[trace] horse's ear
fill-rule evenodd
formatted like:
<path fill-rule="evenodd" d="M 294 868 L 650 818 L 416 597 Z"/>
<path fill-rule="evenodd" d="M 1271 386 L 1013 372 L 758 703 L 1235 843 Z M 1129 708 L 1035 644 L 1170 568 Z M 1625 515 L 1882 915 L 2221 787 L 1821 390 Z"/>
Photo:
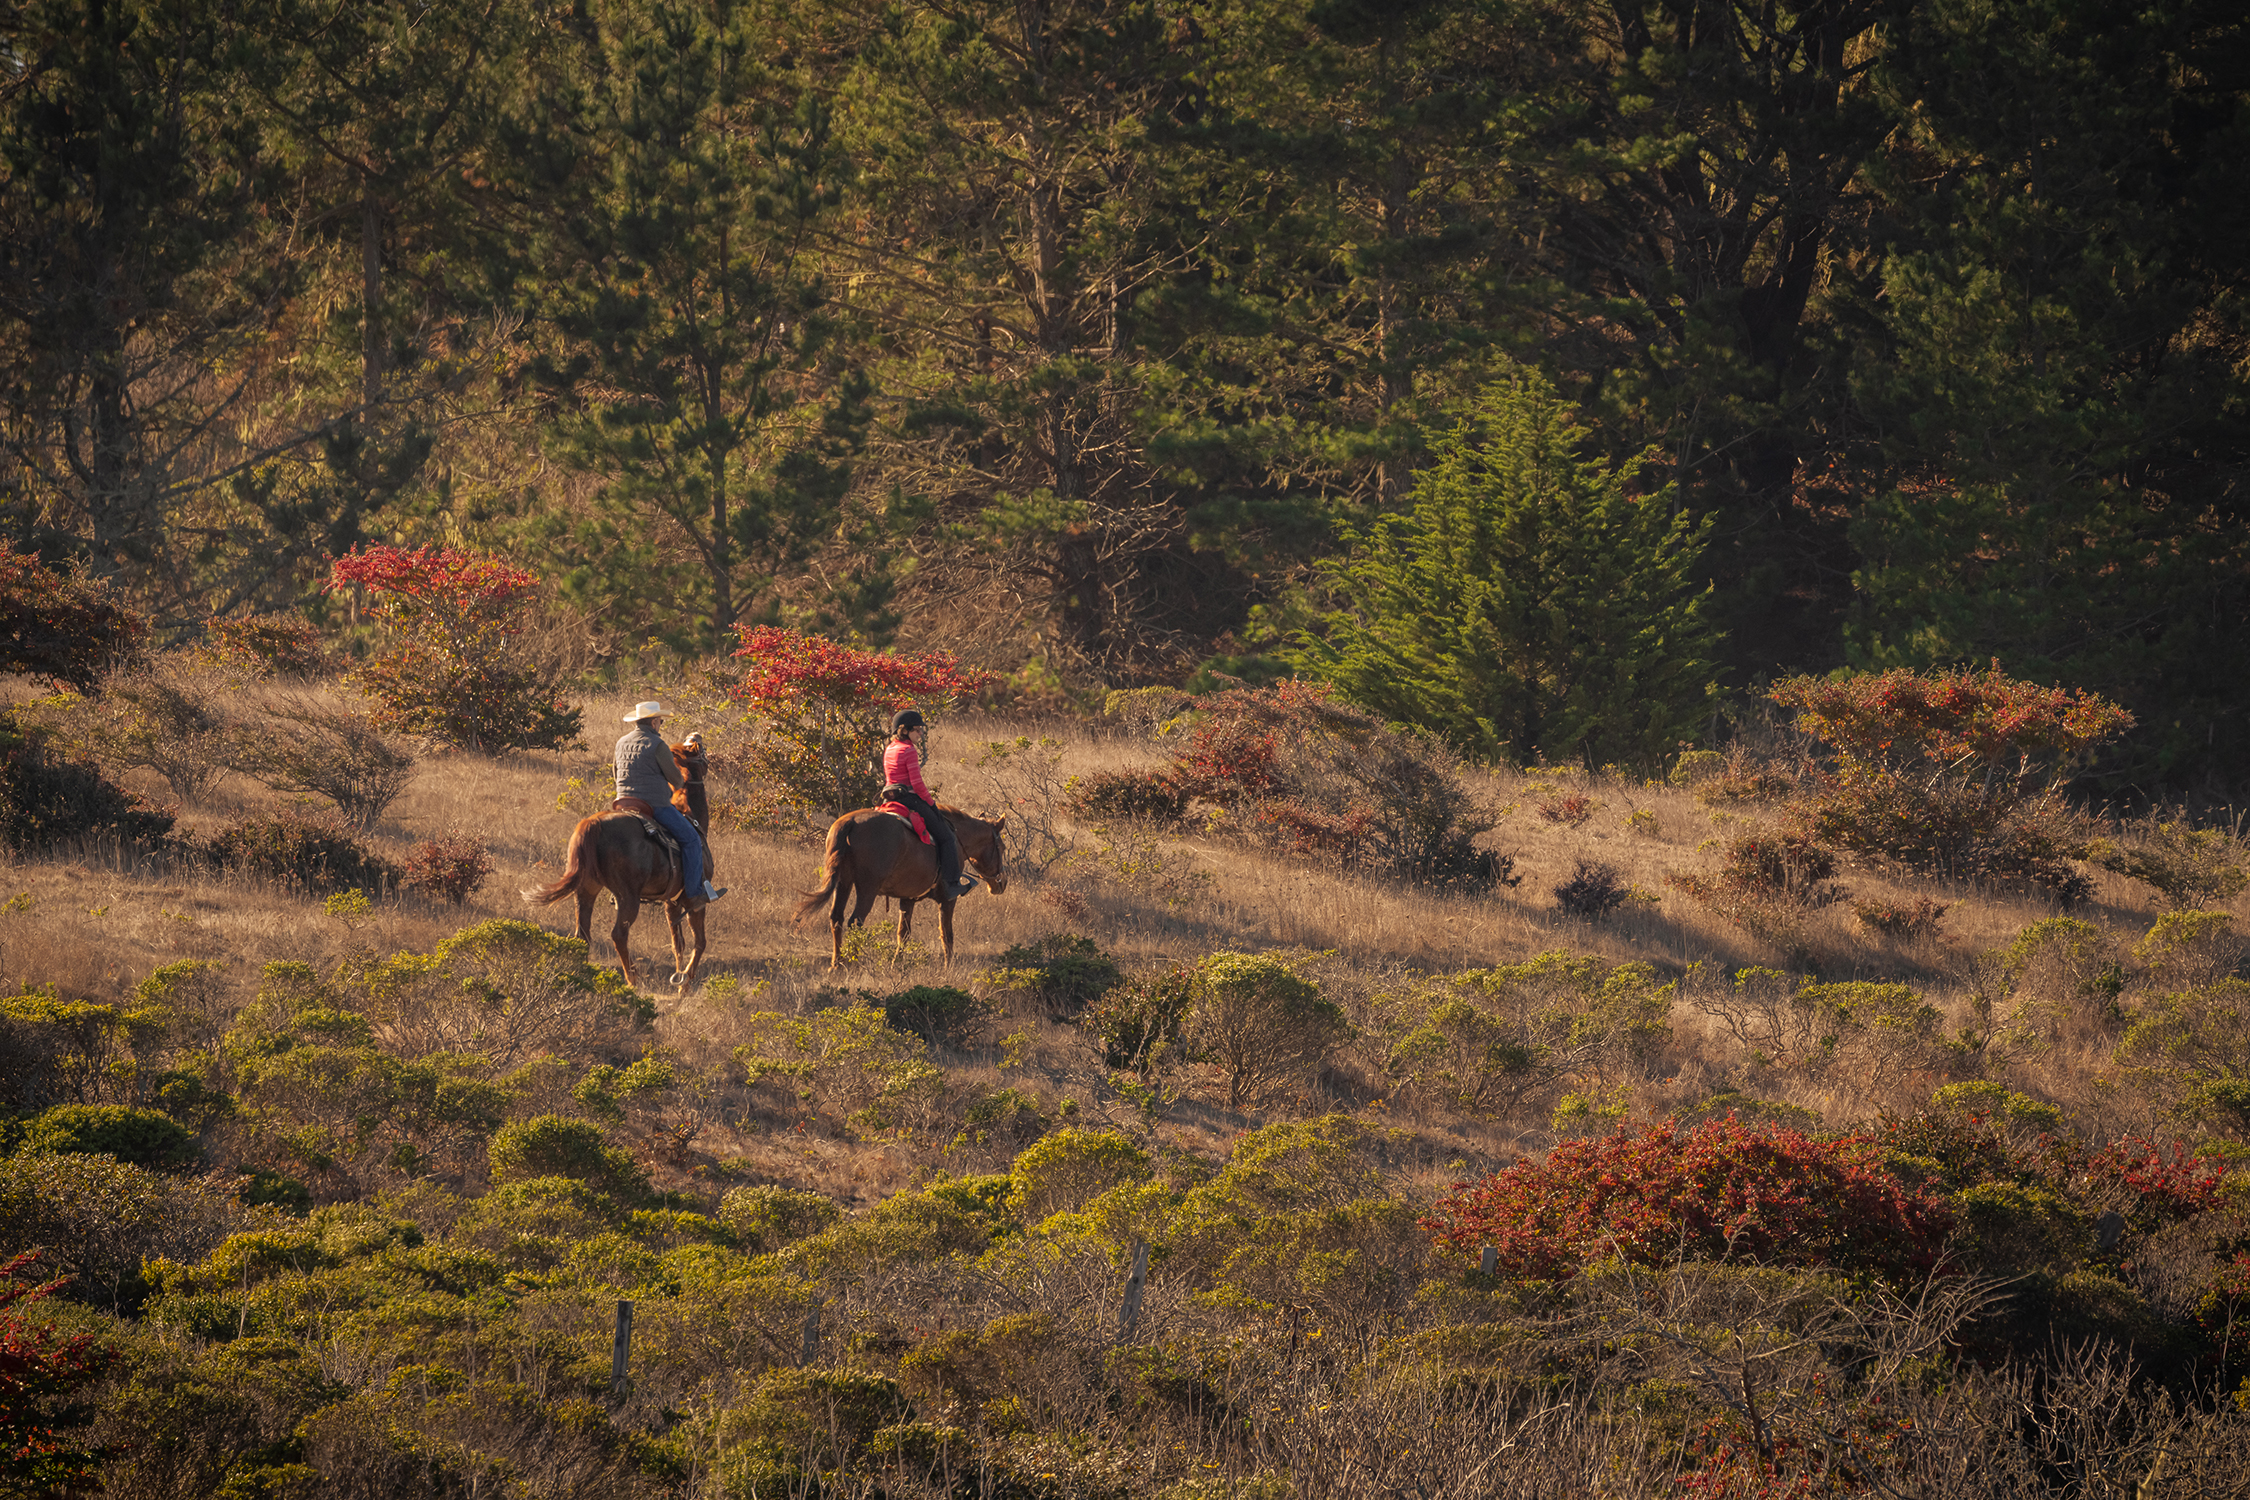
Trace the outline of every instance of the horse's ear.
<path fill-rule="evenodd" d="M 1007 821 L 1006 814 L 993 821 L 993 826 L 996 832 L 1004 829 Z"/>

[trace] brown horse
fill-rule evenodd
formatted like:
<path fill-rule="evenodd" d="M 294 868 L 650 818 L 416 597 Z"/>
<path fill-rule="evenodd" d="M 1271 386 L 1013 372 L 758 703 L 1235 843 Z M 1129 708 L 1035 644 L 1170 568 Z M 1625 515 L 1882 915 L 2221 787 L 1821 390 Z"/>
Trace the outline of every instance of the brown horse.
<path fill-rule="evenodd" d="M 629 932 L 644 901 L 663 903 L 670 930 L 675 969 L 672 985 L 683 988 L 691 983 L 706 951 L 705 906 L 686 904 L 678 855 L 648 836 L 637 814 L 614 809 L 581 819 L 570 838 L 564 871 L 554 884 L 524 893 L 526 901 L 547 906 L 573 894 L 577 897 L 576 937 L 590 944 L 591 918 L 597 897 L 606 888 L 616 900 L 616 916 L 610 935 L 626 983 L 638 989 L 628 945 Z M 704 837 L 704 879 L 715 873 L 708 832 L 707 755 L 697 735 L 691 735 L 686 743 L 670 747 L 686 781 L 670 799 Z M 683 956 L 682 916 L 693 931 L 693 954 Z"/>
<path fill-rule="evenodd" d="M 850 925 L 862 926 L 878 897 L 889 896 L 900 901 L 898 940 L 902 950 L 910 934 L 915 903 L 933 892 L 939 875 L 935 848 L 921 843 L 904 820 L 877 809 L 862 809 L 837 818 L 828 832 L 824 862 L 826 879 L 821 887 L 805 895 L 794 916 L 800 919 L 824 902 L 831 902 L 832 968 L 841 967 L 847 901 L 851 904 Z M 990 822 L 939 804 L 959 839 L 964 859 L 996 896 L 1006 889 L 1002 840 L 1005 818 Z M 949 966 L 953 950 L 953 898 L 939 901 L 943 955 Z"/>

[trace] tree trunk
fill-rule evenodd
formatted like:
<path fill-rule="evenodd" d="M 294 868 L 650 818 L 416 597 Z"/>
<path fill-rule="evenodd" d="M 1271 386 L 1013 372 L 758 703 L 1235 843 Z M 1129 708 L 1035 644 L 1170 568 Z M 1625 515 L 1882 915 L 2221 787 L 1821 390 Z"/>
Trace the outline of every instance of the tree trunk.
<path fill-rule="evenodd" d="M 362 217 L 362 420 L 372 413 L 380 401 L 385 347 L 381 318 L 381 252 L 383 209 L 373 192 L 371 180 L 363 178 Z"/>

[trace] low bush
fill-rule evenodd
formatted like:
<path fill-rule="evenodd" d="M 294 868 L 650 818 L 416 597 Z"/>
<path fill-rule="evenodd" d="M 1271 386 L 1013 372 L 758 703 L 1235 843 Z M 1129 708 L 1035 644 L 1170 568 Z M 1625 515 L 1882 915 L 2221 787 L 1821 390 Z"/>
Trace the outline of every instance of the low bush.
<path fill-rule="evenodd" d="M 1286 682 L 1267 688 L 1229 690 L 1200 697 L 1175 727 L 1188 740 L 1168 765 L 1158 770 L 1097 773 L 1074 782 L 1069 808 L 1077 817 L 1177 826 L 1197 812 L 1207 827 L 1291 855 L 1381 872 L 1421 883 L 1475 889 L 1513 883 L 1512 860 L 1473 843 L 1498 820 L 1465 778 L 1462 761 L 1440 742 L 1395 731 L 1371 715 L 1341 704 L 1321 685 Z"/>
<path fill-rule="evenodd" d="M 2127 826 L 2115 837 L 2094 840 L 2085 853 L 2090 863 L 2145 883 L 2160 892 L 2175 911 L 2220 906 L 2250 886 L 2250 870 L 2244 869 L 2242 844 L 2229 829 L 2193 828 L 2180 819 L 2165 821 L 2152 818 Z"/>
<path fill-rule="evenodd" d="M 1162 771 L 1103 771 L 1072 779 L 1065 804 L 1074 816 L 1089 821 L 1142 821 L 1169 828 L 1184 819 L 1189 801 L 1188 792 Z"/>
<path fill-rule="evenodd" d="M 965 1045 L 985 1022 L 990 1008 L 969 993 L 949 986 L 918 985 L 878 999 L 888 1025 L 917 1036 L 932 1044 Z"/>
<path fill-rule="evenodd" d="M 1582 792 L 1544 798 L 1535 809 L 1543 821 L 1572 828 L 1580 827 L 1592 818 L 1599 805 L 1594 799 Z"/>
<path fill-rule="evenodd" d="M 305 699 L 276 705 L 271 717 L 295 728 L 260 734 L 237 759 L 237 767 L 274 790 L 323 796 L 352 827 L 366 831 L 411 782 L 415 767 L 414 757 L 383 734 L 372 715 L 355 709 L 331 707 Z"/>
<path fill-rule="evenodd" d="M 93 768 L 62 758 L 40 731 L 24 723 L 14 711 L 0 710 L 0 844 L 21 856 L 93 840 L 111 840 L 157 849 L 169 845 L 174 824 L 172 814 L 115 785 Z"/>
<path fill-rule="evenodd" d="M 269 613 L 230 618 L 214 617 L 207 621 L 201 655 L 221 666 L 257 678 L 315 678 L 326 670 L 327 660 L 314 627 L 300 616 Z"/>
<path fill-rule="evenodd" d="M 1942 1194 L 1910 1184 L 1888 1169 L 1883 1143 L 1861 1132 L 1820 1139 L 1786 1128 L 1747 1125 L 1732 1116 L 1685 1130 L 1667 1123 L 1599 1140 L 1565 1142 L 1539 1162 L 1525 1161 L 1444 1195 L 1425 1224 L 1440 1242 L 1474 1257 L 1485 1244 L 1495 1247 L 1502 1276 L 1547 1281 L 1568 1278 L 1590 1262 L 1617 1256 L 1631 1263 L 1656 1267 L 1682 1260 L 1723 1260 L 1873 1272 L 1903 1281 L 1917 1280 L 1939 1265 L 1955 1216 Z"/>
<path fill-rule="evenodd" d="M 733 1188 L 721 1200 L 718 1217 L 746 1252 L 765 1255 L 831 1227 L 842 1219 L 841 1207 L 821 1194 L 768 1185 Z"/>
<path fill-rule="evenodd" d="M 1714 910 L 1740 926 L 1784 945 L 1793 945 L 1801 922 L 1809 913 L 1848 899 L 1849 892 L 1830 880 L 1836 870 L 1835 855 L 1809 837 L 1793 829 L 1758 828 L 1728 840 L 1716 874 L 1676 873 L 1667 877 L 1667 884 Z"/>
<path fill-rule="evenodd" d="M 74 1279 L 68 1290 L 71 1297 L 104 1305 L 134 1307 L 149 1289 L 142 1278 L 144 1262 L 165 1258 L 188 1261 L 200 1258 L 251 1219 L 247 1209 L 216 1182 L 157 1172 L 98 1154 L 21 1151 L 0 1160 L 0 1251 L 43 1246 Z"/>
<path fill-rule="evenodd" d="M 1826 743 L 1834 765 L 1816 776 L 1797 812 L 1801 829 L 1825 845 L 1955 880 L 1995 880 L 2042 889 L 2067 908 L 2090 893 L 2091 882 L 2068 862 L 2087 853 L 2092 827 L 2061 795 L 2068 771 L 2098 744 L 2132 726 L 2132 715 L 2094 694 L 2012 680 L 1995 667 L 1985 671 L 1863 673 L 1834 679 L 1801 677 L 1779 682 L 1767 696 L 1795 712 L 1797 729 Z"/>
<path fill-rule="evenodd" d="M 379 705 L 372 718 L 377 729 L 490 752 L 510 748 L 553 749 L 577 742 L 583 713 L 565 703 L 551 673 L 531 661 L 517 641 L 529 617 L 536 578 L 495 556 L 444 548 L 411 549 L 378 545 L 356 550 L 332 563 L 330 591 L 364 590 L 373 614 L 392 633 L 389 648 L 353 666 L 345 678 Z"/>
<path fill-rule="evenodd" d="M 493 871 L 493 864 L 483 840 L 468 835 L 450 834 L 415 845 L 402 872 L 401 885 L 405 889 L 427 897 L 461 905 L 483 885 Z"/>
<path fill-rule="evenodd" d="M 74 1153 L 106 1154 L 126 1163 L 160 1171 L 184 1171 L 196 1165 L 201 1154 L 195 1134 L 158 1110 L 118 1105 L 65 1104 L 51 1107 L 27 1123 L 23 1136 L 23 1149 L 61 1154 Z"/>
<path fill-rule="evenodd" d="M 402 871 L 356 839 L 349 828 L 327 819 L 283 813 L 243 819 L 226 826 L 203 843 L 201 852 L 220 868 L 257 875 L 306 894 L 323 895 L 357 889 L 375 896 L 399 884 Z"/>
<path fill-rule="evenodd" d="M 1632 888 L 1615 866 L 1609 863 L 1577 860 L 1570 880 L 1555 885 L 1553 893 L 1560 909 L 1569 915 L 1598 921 L 1633 898 Z"/>
<path fill-rule="evenodd" d="M 1855 917 L 1867 929 L 1890 937 L 1913 938 L 1935 937 L 1939 932 L 1941 920 L 1950 905 L 1921 896 L 1910 903 L 1898 904 L 1870 901 L 1854 901 L 1852 907 Z"/>
<path fill-rule="evenodd" d="M 1105 1065 L 1112 1069 L 1128 1069 L 1146 1076 L 1178 1052 L 1183 1024 L 1193 1000 L 1194 978 L 1192 970 L 1175 968 L 1162 974 L 1137 978 L 1110 989 L 1091 1003 L 1078 1020 L 1097 1040 Z"/>
<path fill-rule="evenodd" d="M 500 1183 L 558 1176 L 578 1181 L 622 1203 L 631 1204 L 648 1196 L 647 1178 L 626 1150 L 610 1144 L 600 1127 L 589 1122 L 551 1114 L 503 1125 L 492 1137 L 487 1150 L 493 1179 Z"/>
<path fill-rule="evenodd" d="M 1052 933 L 1026 944 L 1011 945 L 1003 954 L 987 978 L 994 986 L 1027 995 L 1053 1019 L 1070 1019 L 1124 980 L 1117 963 L 1090 938 Z"/>
<path fill-rule="evenodd" d="M 20 674 L 85 693 L 94 691 L 104 676 L 137 653 L 148 625 L 113 589 L 86 574 L 49 567 L 36 554 L 17 551 L 0 541 L 0 671 Z"/>
<path fill-rule="evenodd" d="M 1623 1083 L 1645 1078 L 1671 1035 L 1668 1019 L 1676 990 L 1646 964 L 1609 964 L 1597 958 L 1553 951 L 1519 964 L 1466 971 L 1435 982 L 1425 990 L 1385 999 L 1390 1047 L 1384 1065 L 1408 1099 L 1438 1101 L 1477 1117 L 1504 1117 L 1523 1107 L 1554 1103 L 1567 1089 L 1586 1097 L 1607 1096 Z"/>
<path fill-rule="evenodd" d="M 163 777 L 174 795 L 193 801 L 234 764 L 253 735 L 247 718 L 232 708 L 238 680 L 183 651 L 145 656 L 105 676 L 96 695 L 51 699 L 29 706 L 73 757 L 114 773 L 128 769 L 145 769 Z"/>
<path fill-rule="evenodd" d="M 1269 1099 L 1305 1084 L 1353 1033 L 1340 1007 L 1320 996 L 1318 988 L 1278 958 L 1222 952 L 1205 958 L 1194 969 L 1191 1006 L 1182 1027 L 1182 1041 L 1192 1057 L 1219 1065 L 1227 1079 L 1229 1109 Z"/>

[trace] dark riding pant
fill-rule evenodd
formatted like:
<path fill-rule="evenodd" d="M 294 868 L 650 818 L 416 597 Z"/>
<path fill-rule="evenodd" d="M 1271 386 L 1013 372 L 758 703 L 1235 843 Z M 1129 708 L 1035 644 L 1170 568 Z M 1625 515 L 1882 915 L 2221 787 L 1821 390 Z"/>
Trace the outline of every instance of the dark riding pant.
<path fill-rule="evenodd" d="M 698 891 L 704 878 L 704 850 L 702 841 L 692 822 L 670 802 L 652 803 L 653 819 L 669 834 L 679 842 L 685 862 L 684 888 L 691 898 Z"/>
<path fill-rule="evenodd" d="M 909 788 L 894 785 L 883 788 L 883 800 L 897 802 L 919 813 L 933 840 L 938 860 L 940 886 L 957 890 L 963 867 L 963 858 L 957 838 L 948 821 L 935 807 Z"/>

